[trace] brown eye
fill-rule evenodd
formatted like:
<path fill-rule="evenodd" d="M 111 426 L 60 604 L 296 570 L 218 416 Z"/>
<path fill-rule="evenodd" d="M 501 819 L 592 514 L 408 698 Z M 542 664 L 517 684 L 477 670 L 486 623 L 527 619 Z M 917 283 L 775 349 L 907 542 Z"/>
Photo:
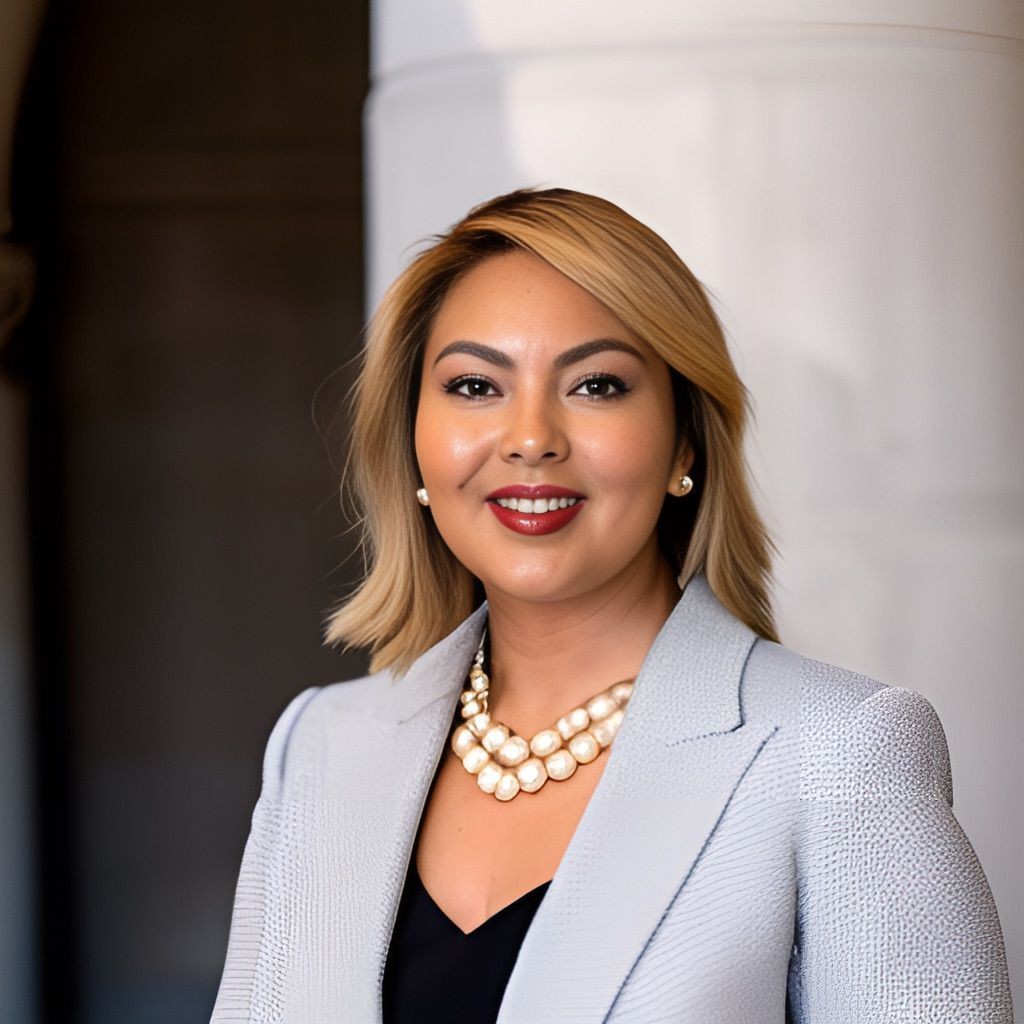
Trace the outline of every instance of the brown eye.
<path fill-rule="evenodd" d="M 485 378 L 473 376 L 462 376 L 449 381 L 443 388 L 448 393 L 455 394 L 472 399 L 477 399 L 490 397 L 486 389 L 494 387 L 493 383 Z"/>
<path fill-rule="evenodd" d="M 575 388 L 574 392 L 585 389 L 584 397 L 596 399 L 612 399 L 619 398 L 630 390 L 621 379 L 613 375 L 607 374 L 596 374 L 581 381 Z"/>

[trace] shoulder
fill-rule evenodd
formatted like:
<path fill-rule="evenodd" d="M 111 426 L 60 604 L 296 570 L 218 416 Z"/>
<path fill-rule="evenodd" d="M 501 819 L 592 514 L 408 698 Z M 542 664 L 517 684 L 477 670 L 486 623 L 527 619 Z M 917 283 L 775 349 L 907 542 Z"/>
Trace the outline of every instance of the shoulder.
<path fill-rule="evenodd" d="M 905 686 L 891 684 L 846 668 L 811 658 L 775 642 L 759 639 L 753 645 L 745 668 L 741 696 L 745 720 L 776 721 L 798 740 L 802 796 L 812 798 L 845 798 L 875 794 L 892 796 L 926 788 L 952 802 L 952 788 L 947 741 L 938 713 L 925 695 Z"/>
<path fill-rule="evenodd" d="M 799 1019 L 853 1022 L 912 1019 L 959 1020 L 1010 1020 L 1004 951 L 997 911 L 981 865 L 955 815 L 948 752 L 943 727 L 930 701 L 918 692 L 759 641 L 749 655 L 747 689 L 754 714 L 767 716 L 781 707 L 790 740 L 785 767 L 792 816 L 797 915 L 788 989 Z"/>
<path fill-rule="evenodd" d="M 350 721 L 352 716 L 375 717 L 379 708 L 381 688 L 386 683 L 381 677 L 390 675 L 383 671 L 355 678 L 307 688 L 291 698 L 274 723 L 266 744 L 263 760 L 263 787 L 265 793 L 274 794 L 282 787 L 287 766 L 293 758 L 321 745 L 340 721 Z"/>
<path fill-rule="evenodd" d="M 803 725 L 811 727 L 840 717 L 881 690 L 889 688 L 888 684 L 852 670 L 811 658 L 781 644 L 758 637 L 754 642 L 744 668 L 741 695 L 745 710 L 757 717 L 778 715 L 780 709 L 800 717 Z"/>

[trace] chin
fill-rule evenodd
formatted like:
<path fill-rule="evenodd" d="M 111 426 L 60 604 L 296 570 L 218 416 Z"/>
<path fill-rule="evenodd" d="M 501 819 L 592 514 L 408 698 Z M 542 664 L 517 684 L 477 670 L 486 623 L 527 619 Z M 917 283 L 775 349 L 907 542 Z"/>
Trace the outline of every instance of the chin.
<path fill-rule="evenodd" d="M 497 573 L 477 573 L 487 591 L 499 592 L 506 597 L 531 603 L 546 603 L 569 599 L 587 591 L 593 585 L 582 577 L 565 573 L 563 566 L 557 573 L 552 569 L 532 565 L 520 572 L 510 573 L 507 566 Z"/>

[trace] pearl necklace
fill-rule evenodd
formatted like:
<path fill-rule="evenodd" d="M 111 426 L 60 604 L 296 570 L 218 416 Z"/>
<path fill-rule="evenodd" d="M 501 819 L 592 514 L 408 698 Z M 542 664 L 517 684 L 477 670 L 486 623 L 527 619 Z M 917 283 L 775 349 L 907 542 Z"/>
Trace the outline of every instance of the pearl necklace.
<path fill-rule="evenodd" d="M 631 679 L 617 682 L 572 710 L 528 741 L 503 724 L 492 720 L 488 712 L 489 677 L 483 669 L 485 630 L 470 670 L 468 684 L 460 695 L 461 714 L 465 722 L 455 727 L 450 746 L 468 772 L 475 776 L 480 789 L 502 801 L 510 801 L 521 791 L 536 793 L 549 778 L 562 782 L 574 774 L 578 765 L 590 763 L 612 743 L 635 685 Z"/>

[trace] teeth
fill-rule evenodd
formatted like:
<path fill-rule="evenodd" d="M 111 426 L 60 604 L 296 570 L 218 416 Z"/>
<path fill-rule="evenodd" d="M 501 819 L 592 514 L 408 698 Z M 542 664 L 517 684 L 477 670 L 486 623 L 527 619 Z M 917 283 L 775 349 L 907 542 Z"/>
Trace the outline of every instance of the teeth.
<path fill-rule="evenodd" d="M 559 508 L 563 508 L 574 505 L 579 500 L 575 498 L 560 497 L 546 499 L 542 498 L 536 499 L 497 498 L 497 502 L 501 507 L 532 514 L 542 514 Z"/>

